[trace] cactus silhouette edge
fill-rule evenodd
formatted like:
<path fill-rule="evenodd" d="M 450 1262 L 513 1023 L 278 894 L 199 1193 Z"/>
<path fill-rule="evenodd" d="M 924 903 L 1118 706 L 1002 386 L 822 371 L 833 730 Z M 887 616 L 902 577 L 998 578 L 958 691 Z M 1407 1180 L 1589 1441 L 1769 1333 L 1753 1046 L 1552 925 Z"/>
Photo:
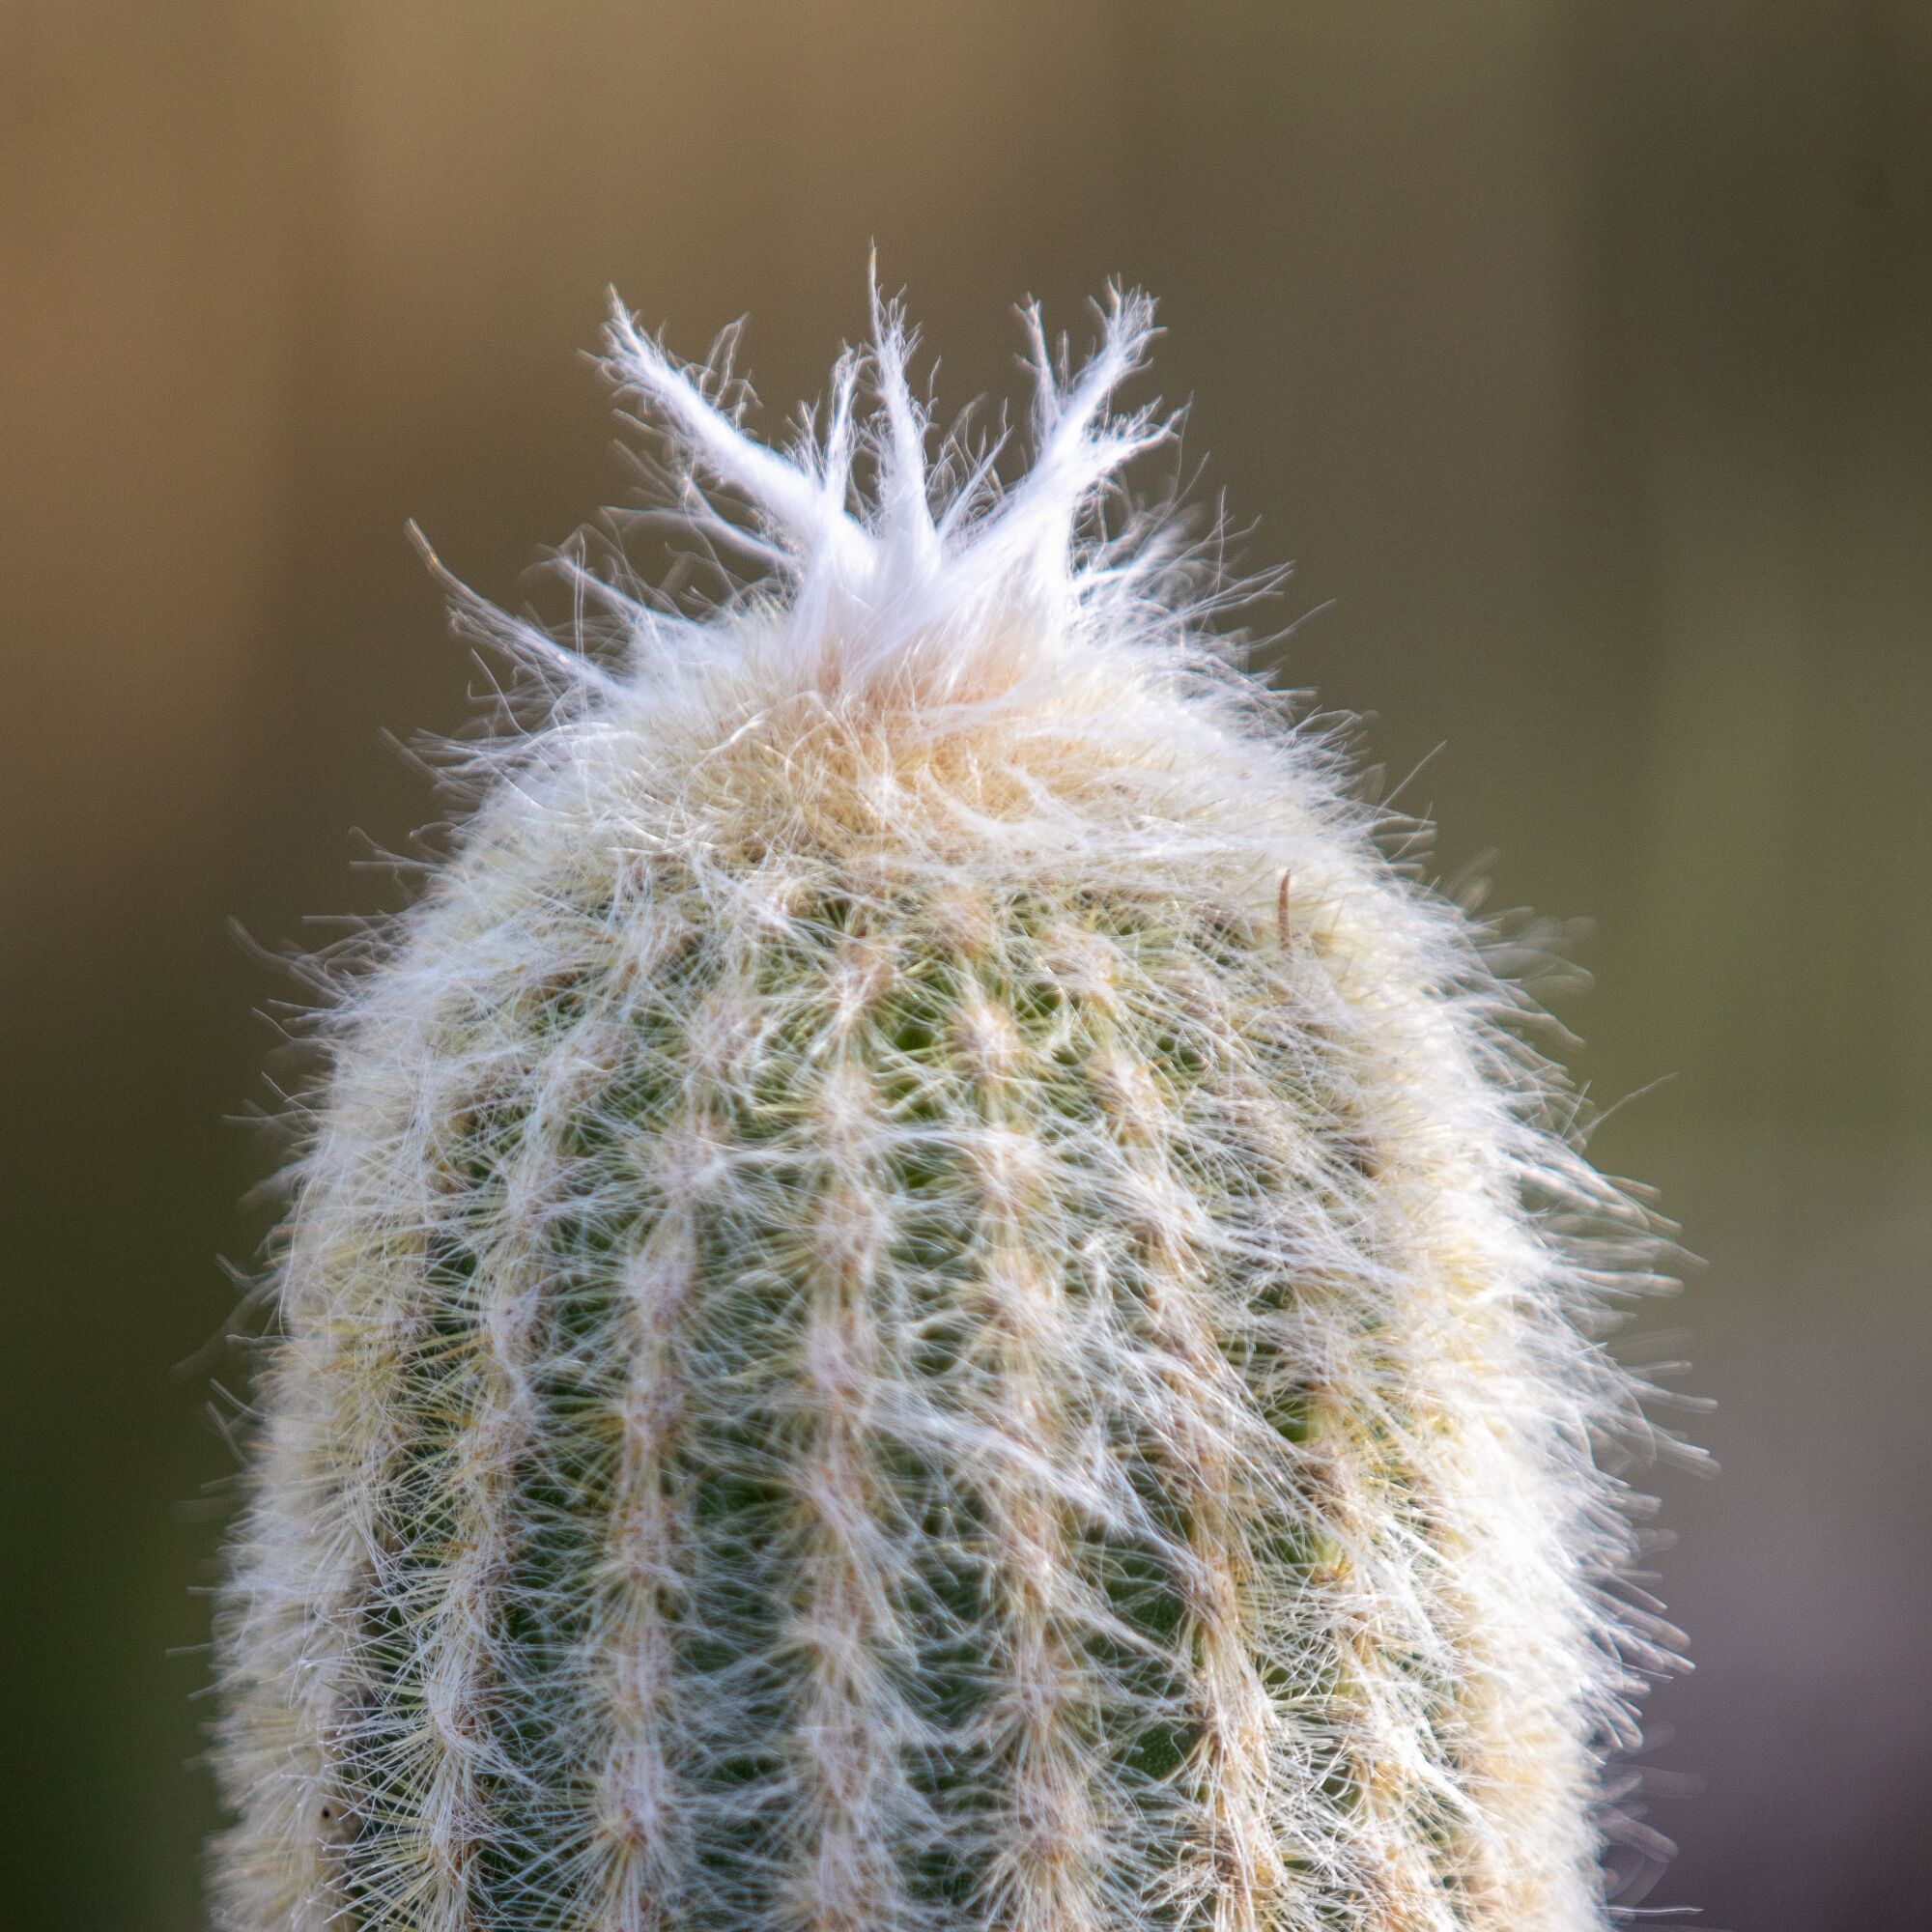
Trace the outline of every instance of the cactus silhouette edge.
<path fill-rule="evenodd" d="M 874 298 L 874 342 L 838 361 L 825 412 L 783 452 L 743 432 L 722 376 L 674 362 L 613 302 L 607 369 L 668 440 L 668 499 L 698 541 L 750 556 L 755 582 L 697 613 L 579 570 L 610 648 L 583 654 L 454 588 L 453 616 L 545 689 L 545 722 L 468 748 L 475 808 L 420 898 L 342 974 L 280 1253 L 249 1482 L 217 1610 L 219 1776 L 234 1820 L 214 1851 L 217 1921 L 230 1932 L 1569 1932 L 1608 1922 L 1601 1857 L 1643 1677 L 1673 1662 L 1678 1637 L 1622 1579 L 1637 1548 L 1622 1458 L 1658 1436 L 1602 1341 L 1620 1299 L 1661 1284 L 1659 1224 L 1582 1157 L 1560 1073 L 1527 1042 L 1528 999 L 1495 970 L 1474 921 L 1391 862 L 1332 738 L 1293 721 L 1212 628 L 1226 586 L 1171 520 L 1127 504 L 1119 471 L 1173 431 L 1157 408 L 1113 412 L 1152 334 L 1150 303 L 1117 291 L 1078 370 L 1026 310 L 1036 382 L 1030 468 L 1003 485 L 987 451 L 931 436 L 898 308 Z"/>

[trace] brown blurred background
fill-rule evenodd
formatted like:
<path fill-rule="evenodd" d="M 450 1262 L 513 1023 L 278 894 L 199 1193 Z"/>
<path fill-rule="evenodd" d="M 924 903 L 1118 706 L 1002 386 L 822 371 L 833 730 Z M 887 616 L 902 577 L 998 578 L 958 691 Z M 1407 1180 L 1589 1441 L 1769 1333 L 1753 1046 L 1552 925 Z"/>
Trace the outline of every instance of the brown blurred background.
<path fill-rule="evenodd" d="M 457 725 L 477 682 L 401 531 L 414 515 L 468 580 L 514 603 L 540 550 L 627 487 L 588 366 L 608 281 L 687 355 L 749 311 L 748 359 L 774 423 L 862 327 L 867 243 L 942 355 L 941 404 L 1016 390 L 1014 300 L 1031 292 L 1079 333 L 1083 300 L 1118 273 L 1162 298 L 1161 392 L 1194 399 L 1185 457 L 1254 528 L 1251 561 L 1294 557 L 1281 675 L 1371 717 L 1373 753 L 1440 823 L 1443 872 L 1489 860 L 1498 901 L 1593 919 L 1577 1070 L 1610 1117 L 1594 1145 L 1606 1166 L 1656 1182 L 1707 1265 L 1631 1338 L 1638 1359 L 1691 1354 L 1719 1479 L 1667 1478 L 1662 1590 L 1691 1632 L 1698 1669 L 1656 1696 L 1652 1819 L 1685 1848 L 1651 1898 L 1742 1932 L 1921 1924 L 1931 1774 L 1932 998 L 1932 10 L 1920 0 L 999 0 L 651 5 L 648 0 L 7 0 L 0 7 L 0 574 L 14 736 L 5 883 L 7 1345 L 0 1351 L 6 1645 L 0 1652 L 0 1913 L 10 1926 L 173 1932 L 198 1924 L 204 1605 L 229 1455 L 208 1406 L 243 1365 L 218 1343 L 265 1215 L 235 1206 L 271 1152 L 227 1118 L 264 1100 L 265 1009 L 292 991 L 230 937 L 231 915 L 269 946 L 327 937 L 307 917 L 397 903 L 349 830 L 394 848 L 437 808 L 379 732 Z"/>

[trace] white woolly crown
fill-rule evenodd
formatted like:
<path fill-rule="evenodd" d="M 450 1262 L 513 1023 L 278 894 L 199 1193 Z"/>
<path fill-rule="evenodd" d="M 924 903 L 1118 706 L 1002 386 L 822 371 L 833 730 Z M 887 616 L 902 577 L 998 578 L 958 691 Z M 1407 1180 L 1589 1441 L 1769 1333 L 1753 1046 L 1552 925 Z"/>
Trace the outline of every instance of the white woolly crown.
<path fill-rule="evenodd" d="M 744 498 L 760 520 L 762 559 L 796 586 L 784 641 L 800 681 L 838 690 L 906 679 L 930 697 L 970 690 L 1001 633 L 1023 621 L 1037 652 L 1050 653 L 1075 644 L 1083 606 L 1114 585 L 1099 555 L 1074 560 L 1074 530 L 1082 513 L 1126 461 L 1165 439 L 1172 427 L 1151 405 L 1122 418 L 1107 413 L 1115 390 L 1138 367 L 1152 333 L 1152 304 L 1140 294 L 1113 294 L 1098 351 L 1072 382 L 1051 360 L 1037 304 L 1025 309 L 1034 355 L 1036 457 L 1021 483 L 1001 494 L 992 479 L 997 444 L 967 466 L 952 443 L 935 474 L 925 456 L 931 422 L 913 395 L 906 367 L 913 345 L 897 303 L 881 302 L 874 283 L 870 355 L 843 354 L 836 367 L 826 429 L 787 458 L 754 441 L 613 302 L 607 368 L 618 389 L 647 401 L 696 467 Z M 724 526 L 695 491 L 693 522 L 742 544 L 743 532 Z M 856 510 L 855 458 L 871 457 L 877 482 Z M 868 421 L 856 413 L 861 384 L 868 378 L 880 408 Z"/>
<path fill-rule="evenodd" d="M 613 584 L 567 554 L 561 563 L 579 595 L 611 613 L 627 675 L 561 648 L 546 633 L 485 603 L 443 571 L 418 532 L 415 538 L 450 592 L 458 628 L 534 668 L 553 689 L 610 700 L 643 689 L 659 702 L 724 668 L 754 672 L 761 686 L 929 712 L 1009 700 L 1036 707 L 1099 676 L 1117 698 L 1130 688 L 1225 673 L 1231 639 L 1208 638 L 1207 619 L 1268 587 L 1273 576 L 1231 582 L 1176 517 L 1128 507 L 1106 527 L 1123 466 L 1177 437 L 1181 413 L 1152 402 L 1121 413 L 1113 402 L 1157 334 L 1150 298 L 1116 286 L 1098 311 L 1099 343 L 1077 370 L 1065 341 L 1050 345 L 1037 303 L 1022 306 L 1034 387 L 1031 464 L 1016 482 L 1004 485 L 996 469 L 1009 440 L 1007 429 L 973 443 L 962 424 L 937 437 L 931 411 L 916 398 L 907 368 L 918 339 L 872 283 L 872 343 L 838 356 L 824 412 L 808 411 L 789 451 L 759 442 L 738 420 L 744 393 L 729 372 L 736 330 L 727 331 L 707 365 L 683 364 L 644 332 L 612 291 L 602 369 L 671 445 L 671 463 L 654 474 L 657 521 L 671 521 L 711 556 L 748 558 L 760 584 L 724 624 L 711 609 L 694 616 L 627 577 Z"/>

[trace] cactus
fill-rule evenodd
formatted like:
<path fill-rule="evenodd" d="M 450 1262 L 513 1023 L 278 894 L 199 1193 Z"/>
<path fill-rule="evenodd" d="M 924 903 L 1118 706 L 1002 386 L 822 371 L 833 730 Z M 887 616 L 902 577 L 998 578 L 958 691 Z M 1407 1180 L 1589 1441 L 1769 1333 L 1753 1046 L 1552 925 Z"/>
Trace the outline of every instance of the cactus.
<path fill-rule="evenodd" d="M 1172 435 L 1172 417 L 1112 409 L 1152 332 L 1145 299 L 1117 294 L 1078 372 L 1027 310 L 1037 382 L 1032 466 L 1011 484 L 958 432 L 933 456 L 895 304 L 787 453 L 751 440 L 722 376 L 678 364 L 614 308 L 609 369 L 670 438 L 672 502 L 699 540 L 750 554 L 755 580 L 697 612 L 570 564 L 611 649 L 573 650 L 454 587 L 458 625 L 505 648 L 548 694 L 543 724 L 469 749 L 476 810 L 418 904 L 362 956 L 328 1016 L 328 1074 L 297 1161 L 250 1480 L 220 1605 L 218 1771 L 236 1820 L 216 1848 L 217 1921 L 234 1932 L 1566 1932 L 1605 1923 L 1606 1752 L 1631 1741 L 1633 1696 L 1672 1637 L 1615 1586 L 1635 1545 L 1611 1446 L 1642 1428 L 1635 1384 L 1602 1350 L 1605 1310 L 1648 1278 L 1652 1224 L 1584 1160 L 1482 927 L 1386 856 L 1333 739 L 1287 718 L 1214 623 L 1230 593 L 1208 550 L 1121 494 L 1121 466 Z"/>

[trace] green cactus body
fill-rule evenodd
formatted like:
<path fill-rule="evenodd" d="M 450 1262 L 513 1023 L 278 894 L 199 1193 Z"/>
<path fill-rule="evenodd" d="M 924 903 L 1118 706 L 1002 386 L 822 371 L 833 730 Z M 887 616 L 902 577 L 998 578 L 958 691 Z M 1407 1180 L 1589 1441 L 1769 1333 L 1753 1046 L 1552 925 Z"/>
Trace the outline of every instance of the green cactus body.
<path fill-rule="evenodd" d="M 1041 354 L 1036 468 L 1007 494 L 926 462 L 892 312 L 870 355 L 882 418 L 855 429 L 847 360 L 823 440 L 786 459 L 754 445 L 619 314 L 614 357 L 700 468 L 751 504 L 780 586 L 685 621 L 610 592 L 628 663 L 603 670 L 465 599 L 458 609 L 560 687 L 548 726 L 482 754 L 489 784 L 455 854 L 333 1017 L 331 1072 L 299 1170 L 252 1483 L 219 1618 L 226 1704 L 218 1759 L 238 1821 L 218 1847 L 220 1921 L 235 1932 L 1289 1932 L 1601 1926 L 1601 1755 L 1625 1728 L 1643 1620 L 1603 1595 L 1629 1546 L 1617 1484 L 1591 1457 L 1635 1411 L 1589 1329 L 1643 1220 L 1544 1123 L 1551 1080 L 1503 1025 L 1518 1002 L 1485 968 L 1473 927 L 1385 862 L 1320 742 L 1287 728 L 1200 632 L 1201 594 L 1145 527 L 1112 539 L 1078 519 L 1160 422 L 1103 413 L 1148 333 L 1144 306 L 1123 301 L 1078 383 Z M 872 499 L 850 507 L 853 447 L 877 459 Z"/>

